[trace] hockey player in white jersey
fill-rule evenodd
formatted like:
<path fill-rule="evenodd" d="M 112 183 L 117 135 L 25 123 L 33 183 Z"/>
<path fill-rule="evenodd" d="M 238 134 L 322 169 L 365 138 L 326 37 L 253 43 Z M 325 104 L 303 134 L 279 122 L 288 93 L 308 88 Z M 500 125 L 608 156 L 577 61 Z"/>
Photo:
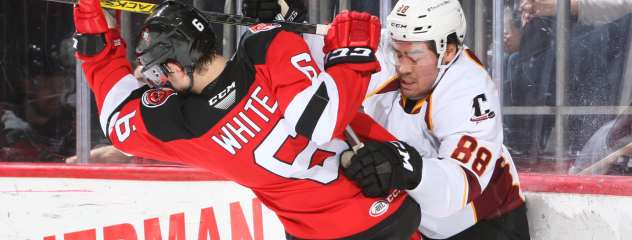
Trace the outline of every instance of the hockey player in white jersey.
<path fill-rule="evenodd" d="M 466 28 L 465 18 L 459 2 L 455 0 L 400 0 L 387 18 L 388 29 L 383 36 L 381 62 L 383 71 L 373 75 L 369 91 L 364 104 L 366 112 L 401 141 L 394 149 L 393 144 L 369 142 L 352 159 L 352 163 L 344 175 L 359 182 L 367 195 L 379 195 L 391 189 L 406 190 L 421 205 L 422 219 L 419 229 L 425 239 L 530 239 L 525 207 L 516 169 L 509 153 L 503 144 L 503 133 L 499 95 L 494 83 L 476 56 L 463 44 Z M 401 151 L 409 148 L 400 145 L 410 144 L 420 153 L 417 157 L 414 151 Z M 415 161 L 423 162 L 417 165 Z"/>

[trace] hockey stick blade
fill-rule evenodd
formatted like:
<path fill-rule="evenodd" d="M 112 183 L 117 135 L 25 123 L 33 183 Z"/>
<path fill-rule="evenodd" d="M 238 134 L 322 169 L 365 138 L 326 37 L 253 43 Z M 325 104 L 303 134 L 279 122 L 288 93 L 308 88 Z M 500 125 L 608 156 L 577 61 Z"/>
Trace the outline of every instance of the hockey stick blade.
<path fill-rule="evenodd" d="M 628 154 L 632 153 L 632 143 L 630 143 L 625 146 L 607 156 L 590 166 L 578 173 L 578 175 L 586 175 L 584 174 L 592 175 L 601 174 L 601 175 L 605 174 L 618 159 L 622 156 Z M 598 170 L 606 168 L 606 170 L 602 172 L 597 172 Z"/>
<path fill-rule="evenodd" d="M 105 8 L 147 14 L 153 13 L 154 9 L 157 5 L 156 4 L 123 0 L 101 0 L 101 6 Z M 260 23 L 256 19 L 237 15 L 205 11 L 201 11 L 210 22 L 220 23 L 245 26 L 253 26 Z M 304 33 L 321 35 L 325 36 L 330 25 L 318 24 L 298 23 L 290 22 L 274 21 L 274 22 L 285 26 L 289 26 L 297 32 Z M 80 0 L 47 0 L 47 1 L 70 4 L 77 4 Z"/>

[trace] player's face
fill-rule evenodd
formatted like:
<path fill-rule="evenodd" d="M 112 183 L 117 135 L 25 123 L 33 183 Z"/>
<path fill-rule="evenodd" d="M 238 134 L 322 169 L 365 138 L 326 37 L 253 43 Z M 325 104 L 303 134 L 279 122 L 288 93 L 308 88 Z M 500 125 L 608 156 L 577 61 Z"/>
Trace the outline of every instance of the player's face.
<path fill-rule="evenodd" d="M 414 99 L 429 95 L 433 84 L 438 75 L 439 71 L 437 64 L 438 59 L 435 53 L 430 50 L 426 42 L 414 42 L 394 41 L 392 45 L 396 69 L 400 77 L 400 87 L 402 92 L 407 98 Z"/>

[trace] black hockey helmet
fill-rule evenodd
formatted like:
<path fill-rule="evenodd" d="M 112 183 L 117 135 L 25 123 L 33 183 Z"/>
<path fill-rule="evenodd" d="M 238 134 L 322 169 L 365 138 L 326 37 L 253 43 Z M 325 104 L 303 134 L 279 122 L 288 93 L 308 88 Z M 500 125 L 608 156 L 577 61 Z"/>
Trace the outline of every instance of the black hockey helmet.
<path fill-rule="evenodd" d="M 156 88 L 164 86 L 167 82 L 166 74 L 170 71 L 165 67 L 168 60 L 176 60 L 181 66 L 185 68 L 191 80 L 189 91 L 193 85 L 193 79 L 192 72 L 195 65 L 205 52 L 217 47 L 217 42 L 215 34 L 212 30 L 209 22 L 201 12 L 191 6 L 181 3 L 173 1 L 167 1 L 157 6 L 154 12 L 149 16 L 140 29 L 135 39 L 135 46 L 136 56 L 144 67 L 141 71 L 147 80 Z"/>

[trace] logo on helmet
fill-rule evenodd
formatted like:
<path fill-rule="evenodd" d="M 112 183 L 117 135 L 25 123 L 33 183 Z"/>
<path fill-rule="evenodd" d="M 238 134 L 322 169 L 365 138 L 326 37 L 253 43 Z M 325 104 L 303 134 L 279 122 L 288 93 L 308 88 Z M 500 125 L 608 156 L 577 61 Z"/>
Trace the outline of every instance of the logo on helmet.
<path fill-rule="evenodd" d="M 144 106 L 151 108 L 157 107 L 163 105 L 169 97 L 173 95 L 177 95 L 177 93 L 172 90 L 167 88 L 162 88 L 164 89 L 155 89 L 147 91 L 143 94 L 142 98 L 142 102 Z"/>
<path fill-rule="evenodd" d="M 391 23 L 391 27 L 392 26 L 396 28 L 405 28 L 408 26 L 405 24 Z"/>
<path fill-rule="evenodd" d="M 439 4 L 435 6 L 431 7 L 430 7 L 426 10 L 429 12 L 438 8 L 446 5 L 450 3 L 452 1 L 448 0 L 445 0 L 447 1 L 442 2 Z"/>
<path fill-rule="evenodd" d="M 142 36 L 145 41 L 147 46 L 149 46 L 151 39 L 150 35 L 149 34 L 149 29 L 147 28 L 143 34 L 142 35 Z"/>

